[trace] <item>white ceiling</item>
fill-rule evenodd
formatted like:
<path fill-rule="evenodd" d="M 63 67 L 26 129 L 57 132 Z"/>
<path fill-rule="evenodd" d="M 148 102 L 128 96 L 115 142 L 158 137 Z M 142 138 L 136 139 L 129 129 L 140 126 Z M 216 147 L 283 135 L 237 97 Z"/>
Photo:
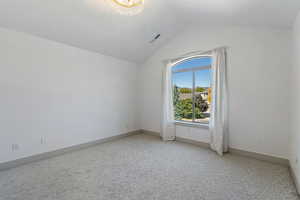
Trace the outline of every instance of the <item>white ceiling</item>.
<path fill-rule="evenodd" d="M 126 16 L 120 15 L 112 9 L 106 1 L 111 1 L 109 0 L 0 0 L 0 26 L 29 33 L 60 42 L 109 55 L 134 62 L 141 63 L 166 41 L 187 26 L 194 25 L 209 25 L 213 24 L 236 25 L 266 26 L 276 28 L 290 28 L 297 13 L 300 9 L 300 0 L 146 0 L 145 10 L 140 14 L 136 16 Z M 161 38 L 153 44 L 148 43 L 158 33 L 161 33 Z"/>

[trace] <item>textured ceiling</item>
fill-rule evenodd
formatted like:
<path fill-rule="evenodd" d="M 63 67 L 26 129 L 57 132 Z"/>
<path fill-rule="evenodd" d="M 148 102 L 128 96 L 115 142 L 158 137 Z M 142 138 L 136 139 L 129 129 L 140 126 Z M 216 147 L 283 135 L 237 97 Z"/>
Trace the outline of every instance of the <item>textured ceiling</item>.
<path fill-rule="evenodd" d="M 136 16 L 126 16 L 120 15 L 112 9 L 106 1 L 111 1 L 109 0 L 2 0 L 0 2 L 0 26 L 15 30 L 29 33 L 60 42 L 134 62 L 141 63 L 169 39 L 188 26 L 195 25 L 210 25 L 214 24 L 231 25 L 239 25 L 266 26 L 276 28 L 290 28 L 296 15 L 300 8 L 300 0 L 183 0 L 146 0 L 145 10 L 140 14 Z M 154 43 L 150 44 L 149 41 L 158 33 L 162 34 L 161 38 Z"/>

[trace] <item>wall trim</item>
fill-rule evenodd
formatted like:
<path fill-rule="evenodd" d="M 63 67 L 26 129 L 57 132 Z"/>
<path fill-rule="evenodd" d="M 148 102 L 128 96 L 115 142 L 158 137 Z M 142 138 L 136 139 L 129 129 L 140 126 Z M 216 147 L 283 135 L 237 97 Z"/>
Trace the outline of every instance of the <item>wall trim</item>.
<path fill-rule="evenodd" d="M 234 155 L 238 155 L 253 158 L 258 160 L 270 162 L 270 163 L 279 164 L 285 166 L 289 166 L 289 160 L 287 159 L 274 156 L 272 156 L 264 154 L 253 152 L 251 152 L 234 148 L 229 148 L 229 153 L 233 154 Z"/>
<path fill-rule="evenodd" d="M 35 155 L 6 162 L 0 164 L 0 171 L 9 169 L 13 168 L 30 163 L 38 161 L 47 159 L 58 156 L 71 152 L 76 151 L 87 148 L 97 145 L 121 139 L 125 137 L 141 134 L 146 134 L 158 137 L 161 137 L 159 132 L 145 130 L 141 128 L 141 130 L 132 131 L 130 132 L 93 141 L 64 148 L 56 150 Z M 229 153 L 236 155 L 238 155 L 268 162 L 281 165 L 288 166 L 292 178 L 296 187 L 298 195 L 300 196 L 300 184 L 290 163 L 287 159 L 276 157 L 258 153 L 245 151 L 240 149 L 230 148 Z M 180 137 L 176 137 L 176 141 L 190 144 L 198 146 L 207 149 L 211 146 L 207 143 Z"/>
<path fill-rule="evenodd" d="M 206 148 L 209 149 L 210 147 L 211 146 L 207 143 L 199 141 L 197 141 L 190 139 L 180 137 L 176 137 L 176 141 L 180 142 L 187 143 L 202 147 L 202 148 Z"/>
<path fill-rule="evenodd" d="M 140 134 L 146 134 L 158 137 L 161 137 L 159 132 L 145 130 L 141 128 L 141 130 L 132 131 L 127 133 L 122 134 L 85 143 L 52 151 L 39 154 L 6 162 L 0 164 L 0 171 L 12 168 L 29 163 L 37 161 L 46 159 L 57 156 L 70 152 L 79 150 L 90 147 L 96 145 L 121 139 L 130 136 Z M 290 166 L 289 160 L 282 158 L 276 157 L 258 153 L 241 150 L 240 149 L 230 148 L 229 151 L 232 154 L 253 158 L 255 159 L 269 162 L 286 166 L 289 166 L 291 174 L 294 180 L 295 184 L 300 192 L 300 185 L 296 178 L 295 174 L 293 170 Z M 185 138 L 180 137 L 176 137 L 176 141 L 196 145 L 203 148 L 208 148 L 211 146 L 207 143 L 193 140 Z"/>
<path fill-rule="evenodd" d="M 265 161 L 276 164 L 279 164 L 285 166 L 289 166 L 289 162 L 288 159 L 272 156 L 264 154 L 252 152 L 247 151 L 234 148 L 229 148 L 229 153 L 236 155 L 243 156 L 256 159 L 258 160 Z M 187 143 L 199 146 L 204 148 L 208 148 L 210 147 L 209 143 L 202 142 L 180 137 L 176 137 L 176 141 L 181 142 Z M 158 136 L 160 136 L 160 133 L 146 130 L 142 130 L 142 133 Z"/>
<path fill-rule="evenodd" d="M 293 168 L 292 167 L 291 163 L 289 161 L 289 170 L 294 183 L 295 184 L 298 195 L 300 196 L 300 185 L 296 175 Z"/>
<path fill-rule="evenodd" d="M 151 131 L 142 129 L 140 130 L 142 134 L 146 134 L 154 136 L 161 137 L 159 132 Z"/>
<path fill-rule="evenodd" d="M 133 131 L 114 136 L 109 137 L 89 142 L 72 146 L 52 151 L 39 154 L 14 160 L 2 163 L 0 163 L 0 171 L 5 170 L 16 167 L 26 164 L 46 159 L 65 154 L 71 152 L 76 151 L 96 145 L 121 139 L 125 137 L 131 136 L 134 135 L 141 134 L 141 130 L 135 130 L 137 131 Z"/>

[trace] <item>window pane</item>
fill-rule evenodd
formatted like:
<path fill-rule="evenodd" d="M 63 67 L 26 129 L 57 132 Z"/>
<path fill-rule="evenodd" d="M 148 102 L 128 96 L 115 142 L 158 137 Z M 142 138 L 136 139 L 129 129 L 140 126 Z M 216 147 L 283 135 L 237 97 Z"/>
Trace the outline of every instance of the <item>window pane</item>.
<path fill-rule="evenodd" d="M 174 109 L 175 119 L 178 120 L 188 121 L 192 122 L 193 120 L 193 103 L 192 99 L 193 81 L 193 72 L 181 72 L 179 73 L 174 73 L 172 77 L 173 79 L 173 97 Z"/>
<path fill-rule="evenodd" d="M 185 61 L 178 64 L 171 69 L 174 71 L 180 70 L 184 69 L 187 69 L 195 67 L 208 66 L 210 66 L 212 61 L 211 57 L 202 57 L 200 58 L 195 58 L 188 60 Z"/>
<path fill-rule="evenodd" d="M 210 103 L 211 99 L 211 87 L 210 85 L 211 71 L 210 69 L 206 69 L 204 70 L 196 71 L 195 74 L 195 122 L 208 123 L 209 121 L 211 105 Z"/>

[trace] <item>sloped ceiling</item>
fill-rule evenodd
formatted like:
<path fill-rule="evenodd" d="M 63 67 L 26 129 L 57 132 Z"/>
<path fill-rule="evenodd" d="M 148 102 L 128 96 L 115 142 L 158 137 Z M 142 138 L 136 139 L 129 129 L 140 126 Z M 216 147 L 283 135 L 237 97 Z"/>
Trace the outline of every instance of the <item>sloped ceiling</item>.
<path fill-rule="evenodd" d="M 145 9 L 142 13 L 136 16 L 128 16 L 120 15 L 114 10 L 110 6 L 107 1 L 112 1 L 110 0 L 0 0 L 0 26 L 19 31 L 25 32 L 52 40 L 123 59 L 137 63 L 141 63 L 169 39 L 188 26 L 197 25 L 196 26 L 217 24 L 228 25 L 240 25 L 263 26 L 284 29 L 290 28 L 300 8 L 300 0 L 145 0 L 146 4 Z M 149 41 L 159 33 L 161 34 L 161 38 L 154 43 L 150 44 Z"/>

